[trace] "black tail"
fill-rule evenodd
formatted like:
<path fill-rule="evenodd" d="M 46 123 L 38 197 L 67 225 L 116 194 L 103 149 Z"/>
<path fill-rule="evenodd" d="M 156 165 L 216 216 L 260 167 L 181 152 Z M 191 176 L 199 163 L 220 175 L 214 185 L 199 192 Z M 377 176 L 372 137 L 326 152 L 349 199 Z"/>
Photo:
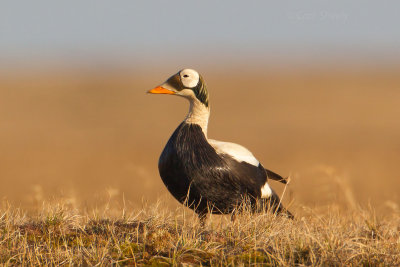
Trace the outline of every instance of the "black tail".
<path fill-rule="evenodd" d="M 268 179 L 272 179 L 273 180 L 278 181 L 284 184 L 287 184 L 287 178 L 284 178 L 278 174 L 269 170 L 264 168 L 266 172 L 267 176 Z"/>

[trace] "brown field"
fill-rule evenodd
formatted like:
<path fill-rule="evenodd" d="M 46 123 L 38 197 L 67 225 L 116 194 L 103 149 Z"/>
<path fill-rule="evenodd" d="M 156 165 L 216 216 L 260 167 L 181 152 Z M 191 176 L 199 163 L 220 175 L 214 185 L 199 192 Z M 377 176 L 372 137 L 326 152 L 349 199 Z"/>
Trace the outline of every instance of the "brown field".
<path fill-rule="evenodd" d="M 206 79 L 210 93 L 212 111 L 209 132 L 211 138 L 239 143 L 249 148 L 266 167 L 292 179 L 283 196 L 283 201 L 296 216 L 294 222 L 268 214 L 254 215 L 244 213 L 233 223 L 227 217 L 213 216 L 202 229 L 190 210 L 181 207 L 168 193 L 158 175 L 157 163 L 159 155 L 171 133 L 185 116 L 188 106 L 185 100 L 176 97 L 147 95 L 146 91 L 159 84 L 178 70 L 165 68 L 106 68 L 102 69 L 78 68 L 44 68 L 40 70 L 1 70 L 0 75 L 0 196 L 3 200 L 0 209 L 0 264 L 45 265 L 80 264 L 159 264 L 246 265 L 256 264 L 273 265 L 400 265 L 400 196 L 399 162 L 400 154 L 400 66 L 372 68 L 359 65 L 343 69 L 325 66 L 305 68 L 277 68 L 271 67 L 248 69 L 205 68 L 199 70 Z M 281 184 L 270 182 L 281 195 L 284 189 Z"/>
<path fill-rule="evenodd" d="M 155 70 L 143 68 L 140 72 L 133 68 L 96 69 L 80 68 L 44 70 L 34 71 L 2 71 L 0 78 L 0 171 L 1 182 L 0 197 L 27 210 L 48 199 L 67 199 L 75 206 L 94 207 L 111 199 L 121 206 L 124 198 L 126 205 L 140 207 L 143 201 L 152 203 L 162 196 L 173 208 L 177 204 L 168 194 L 158 175 L 157 165 L 158 157 L 171 133 L 185 116 L 188 106 L 185 100 L 176 97 L 148 95 L 144 93 L 174 73 L 175 69 L 162 68 Z M 264 68 L 239 70 L 219 68 L 200 69 L 207 82 L 210 93 L 212 111 L 208 135 L 215 139 L 237 142 L 249 148 L 265 166 L 285 176 L 291 176 L 291 183 L 286 192 L 284 203 L 292 202 L 292 209 L 301 212 L 301 206 L 314 207 L 335 204 L 347 208 L 372 206 L 380 215 L 399 210 L 400 175 L 398 170 L 400 154 L 400 67 L 389 67 L 376 69 L 359 66 L 345 69 L 333 68 Z M 281 185 L 273 182 L 272 186 L 281 191 Z"/>

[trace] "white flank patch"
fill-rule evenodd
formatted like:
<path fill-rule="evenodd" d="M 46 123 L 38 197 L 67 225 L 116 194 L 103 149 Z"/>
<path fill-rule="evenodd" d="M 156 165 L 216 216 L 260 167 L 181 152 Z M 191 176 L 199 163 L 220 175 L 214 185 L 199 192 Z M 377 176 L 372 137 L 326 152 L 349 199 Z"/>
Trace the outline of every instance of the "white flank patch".
<path fill-rule="evenodd" d="M 215 149 L 218 154 L 226 154 L 230 156 L 236 160 L 240 162 L 245 162 L 255 166 L 259 166 L 259 162 L 253 155 L 249 150 L 242 146 L 234 143 L 226 142 L 219 141 L 211 139 L 208 139 L 208 141 L 213 148 Z"/>
<path fill-rule="evenodd" d="M 181 79 L 183 85 L 188 88 L 192 88 L 194 87 L 198 84 L 199 80 L 199 76 L 198 72 L 192 69 L 184 69 L 180 71 L 180 75 Z"/>
<path fill-rule="evenodd" d="M 264 198 L 268 198 L 272 195 L 272 191 L 267 182 L 266 182 L 262 188 L 261 189 L 261 197 Z"/>

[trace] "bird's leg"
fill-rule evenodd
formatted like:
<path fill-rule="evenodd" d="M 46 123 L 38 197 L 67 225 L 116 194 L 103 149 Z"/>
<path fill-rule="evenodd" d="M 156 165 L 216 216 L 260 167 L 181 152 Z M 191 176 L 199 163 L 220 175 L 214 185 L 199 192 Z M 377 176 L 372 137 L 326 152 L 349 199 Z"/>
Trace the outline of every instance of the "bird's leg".
<path fill-rule="evenodd" d="M 198 216 L 200 221 L 200 225 L 203 229 L 205 227 L 205 223 L 207 218 L 207 213 L 205 212 L 201 212 L 197 213 Z"/>
<path fill-rule="evenodd" d="M 200 222 L 200 230 L 199 228 L 200 233 L 199 237 L 201 241 L 201 242 L 208 241 L 210 240 L 211 236 L 211 231 L 206 229 L 205 227 L 205 223 L 207 218 L 207 212 L 198 212 L 197 214 L 199 218 Z"/>
<path fill-rule="evenodd" d="M 235 209 L 230 215 L 230 218 L 232 223 L 235 222 L 237 216 L 236 211 Z"/>

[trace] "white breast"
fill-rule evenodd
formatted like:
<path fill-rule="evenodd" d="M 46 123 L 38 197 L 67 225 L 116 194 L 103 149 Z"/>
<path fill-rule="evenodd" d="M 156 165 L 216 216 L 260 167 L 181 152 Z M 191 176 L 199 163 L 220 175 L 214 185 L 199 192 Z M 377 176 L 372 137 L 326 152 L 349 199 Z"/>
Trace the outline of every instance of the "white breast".
<path fill-rule="evenodd" d="M 215 149 L 218 154 L 226 154 L 230 156 L 236 160 L 240 162 L 246 162 L 252 165 L 257 166 L 259 165 L 259 162 L 253 155 L 249 150 L 242 146 L 234 143 L 226 142 L 219 141 L 211 139 L 208 139 L 208 141 L 213 148 Z"/>

